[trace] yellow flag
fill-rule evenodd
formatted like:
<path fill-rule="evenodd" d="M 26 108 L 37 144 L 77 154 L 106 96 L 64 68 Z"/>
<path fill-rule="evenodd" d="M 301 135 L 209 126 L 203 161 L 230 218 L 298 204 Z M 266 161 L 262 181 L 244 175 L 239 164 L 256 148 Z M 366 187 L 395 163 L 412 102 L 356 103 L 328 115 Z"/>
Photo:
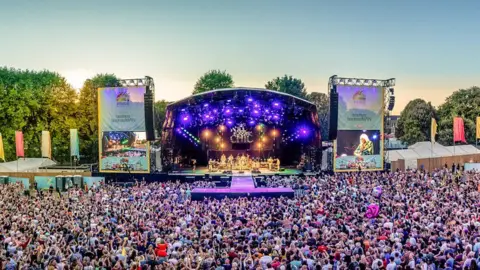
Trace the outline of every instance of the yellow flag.
<path fill-rule="evenodd" d="M 41 149 L 42 157 L 51 159 L 52 158 L 51 153 L 51 141 L 50 132 L 48 131 L 42 131 L 42 135 L 41 140 L 42 138 L 41 145 Z"/>
<path fill-rule="evenodd" d="M 5 155 L 3 145 L 3 139 L 1 133 L 0 134 L 0 161 L 5 161 Z"/>
<path fill-rule="evenodd" d="M 480 139 L 480 117 L 477 117 L 476 120 L 476 138 L 479 139 Z"/>
<path fill-rule="evenodd" d="M 437 124 L 435 119 L 433 117 L 431 120 L 431 142 L 434 143 L 435 143 L 435 137 L 437 133 Z"/>

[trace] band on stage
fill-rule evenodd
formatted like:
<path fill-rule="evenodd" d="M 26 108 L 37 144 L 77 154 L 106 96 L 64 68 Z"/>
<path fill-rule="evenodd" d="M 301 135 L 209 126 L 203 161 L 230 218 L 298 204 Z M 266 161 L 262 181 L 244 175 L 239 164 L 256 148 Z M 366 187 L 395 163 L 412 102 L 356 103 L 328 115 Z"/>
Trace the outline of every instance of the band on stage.
<path fill-rule="evenodd" d="M 214 159 L 210 159 L 208 163 L 208 170 L 211 172 L 218 170 L 258 170 L 262 168 L 267 169 L 271 171 L 276 171 L 280 170 L 280 160 L 277 158 L 273 159 L 271 156 L 267 159 L 252 158 L 247 154 L 238 155 L 235 157 L 231 155 L 227 157 L 224 153 L 219 160 Z"/>

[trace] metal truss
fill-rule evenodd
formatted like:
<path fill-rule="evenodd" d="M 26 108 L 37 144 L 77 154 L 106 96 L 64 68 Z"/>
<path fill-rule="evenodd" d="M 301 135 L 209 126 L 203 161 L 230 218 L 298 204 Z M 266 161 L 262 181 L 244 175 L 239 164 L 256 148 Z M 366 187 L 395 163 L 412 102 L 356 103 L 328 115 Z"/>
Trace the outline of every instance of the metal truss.
<path fill-rule="evenodd" d="M 353 78 L 349 78 L 337 77 L 337 75 L 336 75 L 329 77 L 329 85 L 341 85 L 362 86 L 374 86 L 391 87 L 395 86 L 395 78 L 391 78 L 386 80 L 373 79 Z"/>
<path fill-rule="evenodd" d="M 125 87 L 140 86 L 146 86 L 147 91 L 152 93 L 155 94 L 155 87 L 154 83 L 153 78 L 149 77 L 150 76 L 145 76 L 145 78 L 129 79 L 122 79 L 118 80 L 118 82 L 121 86 Z"/>

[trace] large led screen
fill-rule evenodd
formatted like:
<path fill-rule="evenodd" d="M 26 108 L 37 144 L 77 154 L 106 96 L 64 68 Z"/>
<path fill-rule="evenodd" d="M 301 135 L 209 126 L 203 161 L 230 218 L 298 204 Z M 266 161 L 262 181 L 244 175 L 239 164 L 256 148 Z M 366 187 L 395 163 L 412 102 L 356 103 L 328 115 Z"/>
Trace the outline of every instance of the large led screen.
<path fill-rule="evenodd" d="M 112 88 L 102 88 L 98 90 L 99 139 L 99 168 L 101 172 L 131 172 L 148 173 L 150 169 L 149 142 L 146 140 L 145 125 L 144 101 L 145 87 L 116 87 Z"/>
<path fill-rule="evenodd" d="M 338 125 L 337 138 L 334 145 L 334 170 L 338 172 L 342 171 L 365 170 L 383 170 L 383 138 L 382 134 L 383 128 L 383 112 L 384 104 L 383 87 L 363 86 L 338 85 L 336 89 L 338 93 Z"/>

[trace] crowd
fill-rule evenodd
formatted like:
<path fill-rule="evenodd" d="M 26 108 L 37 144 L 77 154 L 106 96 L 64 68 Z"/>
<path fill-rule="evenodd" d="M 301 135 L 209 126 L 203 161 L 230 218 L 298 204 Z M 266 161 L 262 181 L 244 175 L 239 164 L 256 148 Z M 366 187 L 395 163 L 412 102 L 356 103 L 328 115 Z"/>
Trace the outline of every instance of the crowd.
<path fill-rule="evenodd" d="M 177 182 L 159 183 L 140 183 L 128 188 L 111 185 L 100 185 L 87 190 L 73 189 L 61 195 L 51 191 L 25 196 L 20 185 L 0 185 L 0 264 L 2 269 L 205 269 L 284 269 L 468 269 L 480 269 L 480 234 L 479 191 L 480 173 L 452 172 L 448 170 L 438 170 L 430 173 L 417 171 L 383 173 L 363 172 L 283 178 L 275 177 L 266 179 L 268 186 L 293 186 L 301 182 L 305 192 L 294 198 L 244 198 L 216 200 L 192 201 L 189 197 L 191 186 Z M 377 205 L 380 211 L 373 216 L 365 216 L 370 205 Z"/>

